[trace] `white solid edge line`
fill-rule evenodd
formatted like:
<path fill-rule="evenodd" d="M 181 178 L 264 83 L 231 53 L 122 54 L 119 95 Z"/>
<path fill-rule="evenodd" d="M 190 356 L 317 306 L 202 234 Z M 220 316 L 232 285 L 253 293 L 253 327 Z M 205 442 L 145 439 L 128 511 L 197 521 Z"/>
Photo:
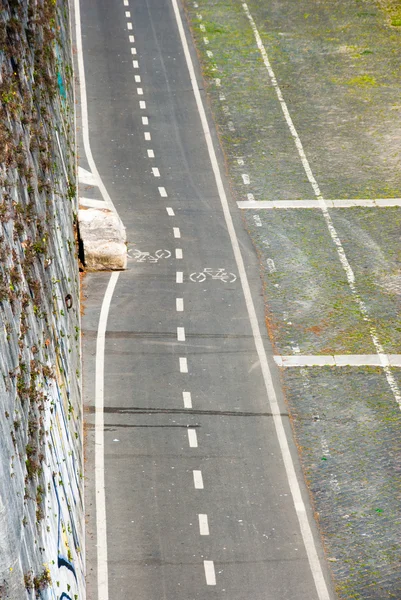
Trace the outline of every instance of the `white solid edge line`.
<path fill-rule="evenodd" d="M 238 270 L 253 334 L 255 345 L 259 359 L 272 415 L 288 481 L 308 558 L 309 563 L 314 580 L 319 600 L 331 600 L 324 577 L 311 527 L 302 496 L 281 415 L 264 346 L 245 268 L 230 211 L 207 119 L 201 96 L 198 87 L 195 73 L 179 9 L 176 0 L 171 0 L 188 69 L 192 87 L 201 121 L 211 163 L 214 174 L 225 219 Z"/>
<path fill-rule="evenodd" d="M 97 574 L 98 600 L 108 600 L 109 596 L 108 589 L 108 565 L 107 532 L 105 489 L 104 456 L 104 370 L 105 336 L 109 311 L 112 298 L 119 276 L 119 272 L 113 272 L 110 277 L 108 285 L 103 299 L 99 321 L 96 346 L 95 393 L 95 479 L 96 501 L 96 538 L 97 560 Z"/>
<path fill-rule="evenodd" d="M 96 179 L 103 198 L 111 210 L 118 216 L 117 211 L 98 172 L 91 150 L 89 138 L 89 126 L 85 74 L 82 45 L 82 38 L 79 0 L 74 0 L 75 25 L 78 73 L 80 92 L 81 113 L 82 127 L 82 134 L 85 154 L 91 171 Z"/>

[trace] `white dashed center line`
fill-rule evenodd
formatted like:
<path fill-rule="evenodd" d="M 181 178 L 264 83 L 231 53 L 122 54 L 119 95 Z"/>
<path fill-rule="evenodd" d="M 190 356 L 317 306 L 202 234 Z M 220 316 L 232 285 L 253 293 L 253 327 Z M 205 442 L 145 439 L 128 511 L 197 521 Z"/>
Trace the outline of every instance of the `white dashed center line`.
<path fill-rule="evenodd" d="M 204 560 L 204 566 L 206 581 L 207 585 L 216 585 L 216 581 L 215 570 L 213 561 Z"/>
<path fill-rule="evenodd" d="M 149 141 L 151 140 L 151 136 L 150 132 L 144 132 L 144 136 L 145 140 Z"/>
<path fill-rule="evenodd" d="M 141 109 L 146 109 L 146 102 L 144 101 L 139 101 L 140 110 Z"/>
<path fill-rule="evenodd" d="M 175 258 L 178 259 L 182 259 L 183 257 L 183 253 L 182 249 L 178 248 L 175 251 Z"/>
<path fill-rule="evenodd" d="M 148 117 L 144 116 L 142 118 L 142 123 L 143 125 L 147 125 L 149 124 Z"/>
<path fill-rule="evenodd" d="M 134 47 L 132 47 L 131 50 L 131 54 L 136 55 L 137 53 L 137 49 Z"/>
<path fill-rule="evenodd" d="M 204 489 L 204 487 L 202 473 L 200 470 L 193 470 L 193 476 L 195 489 Z"/>
<path fill-rule="evenodd" d="M 166 207 L 167 214 L 170 216 L 175 216 L 174 210 L 170 207 Z"/>
<path fill-rule="evenodd" d="M 198 446 L 197 434 L 195 429 L 188 429 L 188 436 L 189 446 L 192 448 L 197 448 Z"/>
<path fill-rule="evenodd" d="M 160 173 L 158 168 L 156 167 L 152 167 L 152 172 L 155 178 L 156 177 L 160 177 Z"/>
<path fill-rule="evenodd" d="M 138 95 L 143 95 L 143 89 L 140 87 L 138 87 L 137 90 Z"/>
<path fill-rule="evenodd" d="M 179 357 L 179 362 L 180 372 L 183 373 L 188 373 L 188 367 L 187 358 L 185 357 Z"/>
<path fill-rule="evenodd" d="M 147 154 L 149 158 L 153 158 L 155 157 L 154 152 L 152 149 L 148 149 L 147 152 Z"/>
<path fill-rule="evenodd" d="M 131 15 L 130 11 L 126 11 L 125 14 L 126 18 L 130 18 L 131 16 Z"/>
<path fill-rule="evenodd" d="M 167 197 L 167 193 L 165 188 L 163 187 L 159 187 L 158 189 L 161 197 Z"/>
<path fill-rule="evenodd" d="M 184 408 L 188 408 L 188 409 L 192 408 L 192 404 L 191 393 L 186 391 L 183 391 L 183 398 Z"/>
<path fill-rule="evenodd" d="M 132 30 L 133 26 L 132 28 L 132 23 L 128 22 L 127 25 L 128 30 Z"/>
<path fill-rule="evenodd" d="M 183 298 L 176 298 L 176 311 L 179 312 L 183 312 L 184 310 L 184 303 Z"/>
<path fill-rule="evenodd" d="M 176 274 L 176 283 L 180 283 L 179 284 L 183 283 L 183 272 L 177 271 Z"/>
<path fill-rule="evenodd" d="M 136 75 L 134 76 L 135 80 L 136 83 L 140 83 L 141 81 L 141 77 L 138 75 Z"/>
<path fill-rule="evenodd" d="M 200 535 L 209 535 L 209 531 L 208 518 L 207 514 L 200 514 L 198 515 L 199 521 L 199 525 Z"/>
<path fill-rule="evenodd" d="M 139 68 L 139 64 L 138 61 L 134 60 L 133 61 L 133 67 L 134 69 L 138 69 Z"/>
<path fill-rule="evenodd" d="M 181 238 L 181 236 L 180 229 L 178 227 L 174 227 L 173 230 L 174 238 Z"/>
<path fill-rule="evenodd" d="M 177 340 L 180 341 L 185 341 L 185 328 L 183 327 L 177 327 Z"/>
<path fill-rule="evenodd" d="M 129 4 L 128 0 L 124 0 L 124 6 L 129 6 Z"/>
<path fill-rule="evenodd" d="M 135 41 L 135 39 L 133 35 L 129 35 L 129 39 L 130 43 L 134 43 Z"/>

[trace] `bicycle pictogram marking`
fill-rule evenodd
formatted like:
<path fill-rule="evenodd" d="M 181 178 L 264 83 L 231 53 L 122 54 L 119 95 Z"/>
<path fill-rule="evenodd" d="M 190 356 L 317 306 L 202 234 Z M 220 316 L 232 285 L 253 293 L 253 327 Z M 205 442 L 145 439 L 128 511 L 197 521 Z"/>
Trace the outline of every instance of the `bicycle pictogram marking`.
<path fill-rule="evenodd" d="M 190 275 L 190 280 L 195 283 L 203 283 L 207 278 L 211 278 L 213 280 L 218 280 L 224 283 L 232 283 L 236 281 L 237 277 L 234 273 L 228 272 L 223 268 L 205 268 L 200 272 L 195 272 Z"/>
<path fill-rule="evenodd" d="M 128 255 L 138 263 L 157 263 L 161 259 L 167 259 L 171 257 L 171 252 L 165 249 L 161 249 L 157 250 L 152 254 L 150 252 L 142 251 L 136 248 L 129 248 L 128 251 Z"/>

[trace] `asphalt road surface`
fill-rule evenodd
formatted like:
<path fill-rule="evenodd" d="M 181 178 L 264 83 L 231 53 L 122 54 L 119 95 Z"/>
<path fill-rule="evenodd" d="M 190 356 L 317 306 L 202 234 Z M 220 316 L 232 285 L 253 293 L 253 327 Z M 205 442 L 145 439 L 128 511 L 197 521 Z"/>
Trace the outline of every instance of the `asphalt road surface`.
<path fill-rule="evenodd" d="M 89 600 L 225 598 L 232 600 L 323 600 L 334 598 L 298 461 L 287 412 L 266 331 L 258 261 L 224 176 L 224 166 L 207 106 L 205 119 L 201 106 L 205 103 L 195 55 L 184 18 L 172 0 L 82 0 L 81 21 L 89 118 L 89 138 L 97 169 L 127 230 L 129 252 L 128 269 L 119 275 L 110 303 L 105 337 L 104 370 L 99 368 L 99 316 L 111 274 L 86 274 L 84 286 L 84 368 L 87 421 L 86 483 L 88 596 Z M 96 403 L 95 379 L 104 381 L 104 428 L 95 427 Z M 79 195 L 101 199 L 95 186 L 81 186 Z M 193 63 L 198 83 L 194 91 L 189 72 Z M 100 467 L 104 456 L 104 499 Z M 89 168 L 82 148 L 80 166 Z M 98 536 L 107 533 L 107 543 Z M 190 46 L 185 55 L 185 38 Z"/>

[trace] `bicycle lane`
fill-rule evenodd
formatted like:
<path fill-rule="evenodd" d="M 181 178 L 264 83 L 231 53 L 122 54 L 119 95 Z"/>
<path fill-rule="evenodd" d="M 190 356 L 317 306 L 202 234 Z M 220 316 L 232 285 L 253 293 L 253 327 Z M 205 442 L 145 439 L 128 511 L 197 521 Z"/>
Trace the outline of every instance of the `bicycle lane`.
<path fill-rule="evenodd" d="M 97 165 L 127 228 L 130 258 L 128 270 L 120 275 L 111 306 L 106 337 L 105 374 L 105 465 L 108 548 L 109 596 L 118 599 L 134 593 L 139 597 L 207 597 L 213 589 L 237 599 L 252 596 L 256 598 L 317 598 L 268 404 L 264 382 L 235 261 L 193 96 L 188 92 L 190 84 L 171 5 L 154 0 L 142 5 L 83 1 L 82 20 L 90 111 L 91 139 Z M 87 275 L 87 307 L 84 322 L 88 341 L 94 329 L 105 275 Z M 251 251 L 248 239 L 236 223 L 254 293 L 261 294 L 256 258 Z M 228 283 L 212 276 L 222 271 L 235 274 Z M 258 301 L 258 313 L 263 326 L 263 306 Z M 93 544 L 89 539 L 89 557 L 95 556 Z M 96 598 L 95 584 L 90 590 L 90 597 Z M 88 359 L 86 379 L 91 377 Z"/>

